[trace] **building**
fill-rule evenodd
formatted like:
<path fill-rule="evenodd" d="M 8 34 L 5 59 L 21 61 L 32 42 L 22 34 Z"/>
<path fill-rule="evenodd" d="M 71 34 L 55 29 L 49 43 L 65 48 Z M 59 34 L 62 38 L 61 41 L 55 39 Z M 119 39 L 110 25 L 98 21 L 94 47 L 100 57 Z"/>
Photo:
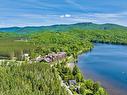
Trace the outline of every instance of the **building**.
<path fill-rule="evenodd" d="M 76 80 L 70 80 L 68 81 L 70 86 L 72 85 L 76 85 L 76 83 L 77 85 Z"/>
<path fill-rule="evenodd" d="M 34 60 L 37 62 L 45 62 L 49 63 L 54 61 L 58 61 L 63 59 L 66 58 L 66 52 L 62 52 L 54 53 L 55 52 L 51 53 L 45 56 L 39 56 Z"/>
<path fill-rule="evenodd" d="M 26 53 L 22 55 L 22 60 L 29 61 L 30 57 L 29 58 L 29 54 Z"/>

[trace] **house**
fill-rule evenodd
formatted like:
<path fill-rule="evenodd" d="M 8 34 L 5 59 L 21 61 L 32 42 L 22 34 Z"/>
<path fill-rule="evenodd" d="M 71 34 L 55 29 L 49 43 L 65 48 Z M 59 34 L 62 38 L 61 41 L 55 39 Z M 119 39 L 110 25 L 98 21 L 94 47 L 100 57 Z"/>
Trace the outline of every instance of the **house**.
<path fill-rule="evenodd" d="M 25 57 L 28 57 L 30 55 L 28 54 L 24 54 Z"/>
<path fill-rule="evenodd" d="M 22 55 L 22 60 L 29 61 L 30 57 L 29 58 L 29 54 L 26 53 Z"/>
<path fill-rule="evenodd" d="M 77 85 L 76 80 L 69 80 L 69 85 L 71 86 L 72 85 L 76 85 L 76 83 Z"/>
<path fill-rule="evenodd" d="M 52 61 L 51 57 L 45 57 L 45 59 L 44 57 L 42 61 L 48 62 L 48 63 L 52 62 Z"/>
<path fill-rule="evenodd" d="M 44 59 L 40 56 L 42 55 L 40 55 L 34 59 L 34 61 L 39 62 L 40 62 Z"/>
<path fill-rule="evenodd" d="M 58 52 L 57 54 L 59 59 L 60 58 L 61 60 L 61 58 L 65 58 L 66 56 L 66 52 Z"/>

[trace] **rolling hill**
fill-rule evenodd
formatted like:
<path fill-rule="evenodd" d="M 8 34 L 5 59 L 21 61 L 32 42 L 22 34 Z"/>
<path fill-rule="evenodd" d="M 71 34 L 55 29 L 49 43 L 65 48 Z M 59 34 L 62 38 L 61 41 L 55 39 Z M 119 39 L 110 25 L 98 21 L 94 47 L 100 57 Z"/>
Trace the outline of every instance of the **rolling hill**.
<path fill-rule="evenodd" d="M 70 30 L 71 29 L 78 29 L 93 30 L 113 30 L 111 29 L 120 30 L 127 30 L 127 27 L 115 24 L 105 23 L 107 24 L 97 24 L 90 22 L 87 22 L 85 23 L 68 24 L 62 24 L 58 25 L 44 26 L 38 26 L 34 27 L 36 26 L 21 27 L 14 27 L 4 28 L 0 28 L 0 32 L 11 32 L 24 33 L 33 32 L 48 31 L 57 31 L 57 32 Z"/>

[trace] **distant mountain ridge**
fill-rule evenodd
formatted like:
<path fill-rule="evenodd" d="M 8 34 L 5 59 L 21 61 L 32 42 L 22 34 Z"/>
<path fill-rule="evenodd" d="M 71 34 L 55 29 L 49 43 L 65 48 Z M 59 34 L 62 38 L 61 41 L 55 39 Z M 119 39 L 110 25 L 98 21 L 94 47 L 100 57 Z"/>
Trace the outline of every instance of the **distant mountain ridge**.
<path fill-rule="evenodd" d="M 14 27 L 4 28 L 0 28 L 0 32 L 13 32 L 22 33 L 33 32 L 48 31 L 58 31 L 58 32 L 62 31 L 66 31 L 72 29 L 78 29 L 93 30 L 109 30 L 113 29 L 120 30 L 127 30 L 127 27 L 115 24 L 105 23 L 107 24 L 97 24 L 90 22 L 85 22 L 87 23 L 83 23 L 69 24 L 62 24 L 58 25 L 44 26 L 35 26 L 21 27 Z"/>

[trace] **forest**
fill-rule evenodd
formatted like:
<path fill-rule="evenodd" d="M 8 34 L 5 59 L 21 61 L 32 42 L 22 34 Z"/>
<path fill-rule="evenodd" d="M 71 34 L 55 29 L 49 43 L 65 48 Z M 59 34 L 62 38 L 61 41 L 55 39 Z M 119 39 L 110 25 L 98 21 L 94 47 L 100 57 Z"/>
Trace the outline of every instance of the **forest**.
<path fill-rule="evenodd" d="M 58 73 L 54 70 L 56 69 L 50 68 L 51 67 L 47 64 L 41 64 L 43 63 L 34 64 L 24 64 L 20 66 L 16 66 L 16 65 L 14 62 L 13 64 L 8 66 L 6 65 L 1 65 L 0 68 L 0 95 L 69 95 L 63 87 L 61 87 L 60 81 L 58 75 Z"/>
<path fill-rule="evenodd" d="M 70 29 L 70 30 L 62 32 L 57 32 L 59 31 L 54 32 L 48 31 L 39 32 L 35 32 L 23 34 L 16 33 L 0 32 L 0 60 L 4 59 L 9 60 L 15 60 L 11 62 L 9 62 L 5 61 L 0 63 L 0 95 L 71 95 L 66 91 L 65 87 L 61 86 L 61 81 L 64 81 L 68 86 L 68 81 L 71 80 L 76 80 L 77 84 L 76 85 L 69 88 L 71 92 L 75 95 L 107 95 L 107 93 L 103 87 L 98 83 L 91 80 L 86 80 L 77 66 L 76 67 L 76 64 L 72 71 L 65 65 L 69 62 L 68 57 L 73 57 L 75 64 L 77 58 L 79 54 L 90 51 L 94 47 L 93 43 L 98 43 L 119 44 L 126 45 L 127 43 L 127 31 L 123 30 L 116 29 L 106 30 L 94 30 L 74 29 Z M 57 63 L 57 65 L 49 66 L 51 65 L 43 62 L 41 63 L 34 63 L 30 64 L 27 62 L 21 59 L 22 54 L 27 53 L 30 55 L 30 59 L 32 59 L 40 55 L 43 56 L 53 52 L 63 52 L 63 51 L 67 53 L 67 58 L 61 62 Z M 21 65 L 16 61 L 24 61 Z M 75 88 L 79 88 L 76 91 Z"/>

